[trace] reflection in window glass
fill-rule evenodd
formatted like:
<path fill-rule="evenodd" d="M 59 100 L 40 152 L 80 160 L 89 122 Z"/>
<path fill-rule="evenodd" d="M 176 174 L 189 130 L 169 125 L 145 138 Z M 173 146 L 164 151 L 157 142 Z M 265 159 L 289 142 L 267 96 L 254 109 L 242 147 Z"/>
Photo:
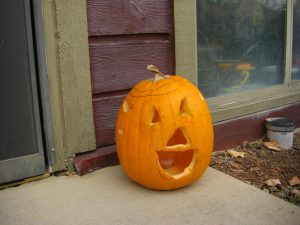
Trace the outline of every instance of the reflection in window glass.
<path fill-rule="evenodd" d="M 212 97 L 230 94 L 244 90 L 279 84 L 283 82 L 284 70 L 285 37 L 286 21 L 286 0 L 197 0 L 197 35 L 198 47 L 197 51 L 198 55 L 198 85 L 205 97 Z"/>
<path fill-rule="evenodd" d="M 293 25 L 293 52 L 292 71 L 292 79 L 295 80 L 299 80 L 300 78 L 300 0 L 295 0 L 294 3 Z"/>

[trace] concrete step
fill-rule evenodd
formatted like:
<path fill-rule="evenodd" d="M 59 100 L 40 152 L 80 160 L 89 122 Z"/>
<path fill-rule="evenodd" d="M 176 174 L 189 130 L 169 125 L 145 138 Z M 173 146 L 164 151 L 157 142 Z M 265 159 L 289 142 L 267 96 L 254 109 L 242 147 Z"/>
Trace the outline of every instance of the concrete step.
<path fill-rule="evenodd" d="M 158 225 L 162 224 L 183 225 L 195 224 L 226 225 L 269 225 L 293 225 L 300 224 L 300 207 L 295 206 L 236 179 L 213 169 L 209 168 L 201 179 L 191 186 L 173 191 L 155 191 L 144 188 L 130 181 L 121 170 L 120 166 L 102 169 L 81 177 L 77 176 L 65 177 L 51 177 L 43 180 L 22 185 L 18 187 L 10 188 L 0 191 L 0 224 L 7 225 L 40 225 L 61 224 L 65 225 L 100 224 L 121 224 Z"/>

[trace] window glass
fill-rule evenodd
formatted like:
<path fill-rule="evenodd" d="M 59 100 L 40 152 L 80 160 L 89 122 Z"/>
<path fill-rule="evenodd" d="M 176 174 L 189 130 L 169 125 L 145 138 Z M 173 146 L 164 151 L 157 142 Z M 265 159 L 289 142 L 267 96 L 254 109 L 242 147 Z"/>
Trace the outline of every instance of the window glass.
<path fill-rule="evenodd" d="M 197 0 L 197 28 L 198 82 L 199 88 L 206 97 L 212 97 L 230 94 L 245 90 L 274 85 L 283 83 L 284 71 L 285 36 L 286 22 L 286 0 Z"/>
<path fill-rule="evenodd" d="M 292 70 L 292 79 L 295 80 L 299 80 L 300 78 L 300 0 L 295 0 L 294 3 L 293 25 L 293 51 Z"/>

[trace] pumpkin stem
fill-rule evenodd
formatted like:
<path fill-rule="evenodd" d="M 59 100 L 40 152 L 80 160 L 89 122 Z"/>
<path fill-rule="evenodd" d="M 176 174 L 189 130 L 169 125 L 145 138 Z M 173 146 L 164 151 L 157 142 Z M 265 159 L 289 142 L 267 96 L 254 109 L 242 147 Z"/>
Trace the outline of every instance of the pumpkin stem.
<path fill-rule="evenodd" d="M 152 72 L 155 76 L 153 82 L 156 82 L 162 79 L 165 79 L 165 75 L 159 71 L 157 67 L 153 65 L 149 65 L 148 64 L 147 69 Z"/>

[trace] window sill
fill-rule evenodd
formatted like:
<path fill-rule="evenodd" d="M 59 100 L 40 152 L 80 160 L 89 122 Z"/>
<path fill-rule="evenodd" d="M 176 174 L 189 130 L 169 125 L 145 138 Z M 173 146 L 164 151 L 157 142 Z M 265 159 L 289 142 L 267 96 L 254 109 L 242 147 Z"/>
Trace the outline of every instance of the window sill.
<path fill-rule="evenodd" d="M 279 85 L 277 86 L 242 92 L 231 96 L 224 96 L 215 98 L 211 98 L 207 99 L 208 104 L 211 111 L 212 117 L 214 122 L 218 122 L 229 119 L 250 114 L 253 113 L 278 107 L 288 104 L 294 103 L 300 101 L 300 81 L 295 81 L 290 85 Z"/>

